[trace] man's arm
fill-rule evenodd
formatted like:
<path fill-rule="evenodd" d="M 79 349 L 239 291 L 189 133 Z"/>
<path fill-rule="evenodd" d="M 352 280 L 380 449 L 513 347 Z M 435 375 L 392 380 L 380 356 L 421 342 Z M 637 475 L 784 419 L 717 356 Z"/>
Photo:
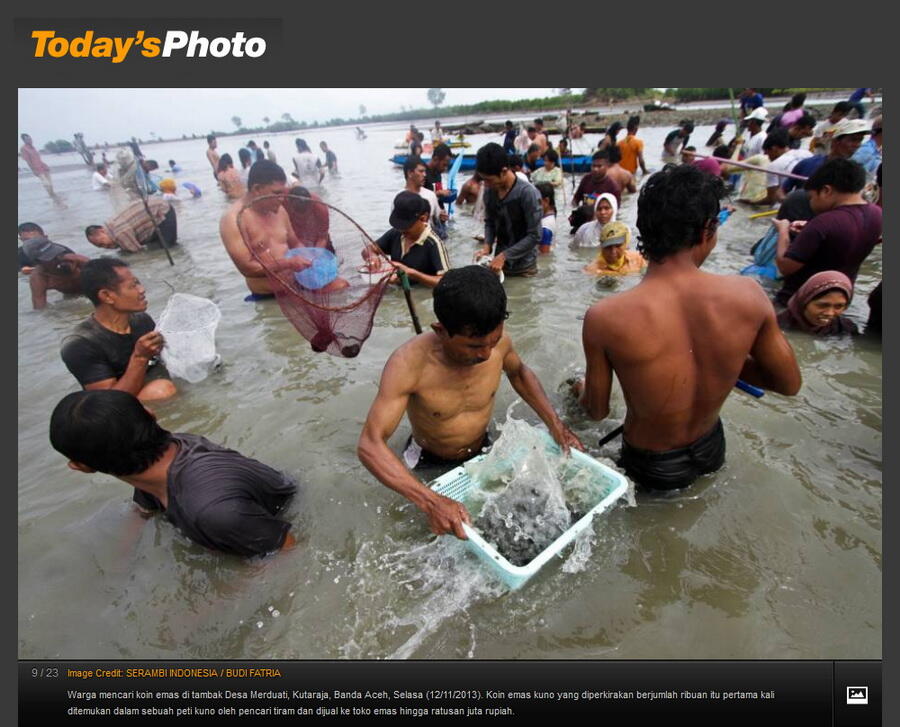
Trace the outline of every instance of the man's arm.
<path fill-rule="evenodd" d="M 511 384 L 515 390 L 522 398 L 538 415 L 547 426 L 553 438 L 566 454 L 572 446 L 583 451 L 584 447 L 578 438 L 561 420 L 557 414 L 542 387 L 539 380 L 532 370 L 524 364 L 514 349 L 510 339 L 506 337 L 507 350 L 503 360 L 503 368 Z"/>
<path fill-rule="evenodd" d="M 220 236 L 225 247 L 236 267 L 245 277 L 260 278 L 265 278 L 265 268 L 253 257 L 244 241 L 235 217 L 229 214 L 222 218 L 220 225 Z"/>
<path fill-rule="evenodd" d="M 135 346 L 125 371 L 119 379 L 110 378 L 83 385 L 85 390 L 102 390 L 107 389 L 125 391 L 137 397 L 144 387 L 147 369 L 152 358 L 158 355 L 164 344 L 162 334 L 157 331 L 151 331 L 137 339 Z"/>
<path fill-rule="evenodd" d="M 399 425 L 416 384 L 418 364 L 414 359 L 415 355 L 408 344 L 399 349 L 389 358 L 382 375 L 378 393 L 371 407 L 358 443 L 357 452 L 360 461 L 381 483 L 402 495 L 427 515 L 430 528 L 436 534 L 454 533 L 459 539 L 467 539 L 461 524 L 472 520 L 462 504 L 432 491 L 413 475 L 387 445 L 387 441 Z"/>
<path fill-rule="evenodd" d="M 765 317 L 753 345 L 740 374 L 740 379 L 750 384 L 788 396 L 797 395 L 802 383 L 801 374 L 792 348 L 778 325 L 773 306 L 762 289 L 757 285 L 752 289 L 759 299 L 759 306 L 765 310 Z"/>
<path fill-rule="evenodd" d="M 596 420 L 603 420 L 609 413 L 609 404 L 612 382 L 612 369 L 603 346 L 603 332 L 605 328 L 602 319 L 602 311 L 595 305 L 589 309 L 585 316 L 582 333 L 582 338 L 586 361 L 586 372 L 580 402 L 590 417 Z"/>
<path fill-rule="evenodd" d="M 793 224 L 797 228 L 802 229 L 802 225 L 798 226 L 790 221 L 785 219 L 777 219 L 772 222 L 778 230 L 778 237 L 776 243 L 776 266 L 781 274 L 785 276 L 791 275 L 804 267 L 805 263 L 786 256 L 791 245 L 790 236 L 790 231 Z"/>
<path fill-rule="evenodd" d="M 647 175 L 648 173 L 645 163 L 643 152 L 643 146 L 637 151 L 637 156 L 640 167 L 643 175 Z"/>
<path fill-rule="evenodd" d="M 488 203 L 488 195 L 489 191 L 485 191 L 484 219 L 484 234 L 483 247 L 475 255 L 476 260 L 485 255 L 490 255 L 493 249 L 496 237 L 494 214 L 494 207 L 493 203 Z"/>
<path fill-rule="evenodd" d="M 46 276 L 40 271 L 35 269 L 29 276 L 29 282 L 31 293 L 32 304 L 34 310 L 41 310 L 46 308 L 47 302 L 47 295 L 46 297 L 47 285 Z"/>
<path fill-rule="evenodd" d="M 634 176 L 633 174 L 629 174 L 628 182 L 625 186 L 625 190 L 630 193 L 636 193 L 637 189 Z"/>

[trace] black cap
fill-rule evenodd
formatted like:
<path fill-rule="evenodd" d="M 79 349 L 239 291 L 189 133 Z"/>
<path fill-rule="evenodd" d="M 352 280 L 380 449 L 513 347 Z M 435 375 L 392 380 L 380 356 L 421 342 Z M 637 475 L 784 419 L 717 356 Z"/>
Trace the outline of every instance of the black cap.
<path fill-rule="evenodd" d="M 415 193 L 407 191 L 402 191 L 394 198 L 394 206 L 389 219 L 389 224 L 394 228 L 402 231 L 407 229 L 413 225 L 421 215 L 430 212 L 430 205 L 428 201 L 419 195 Z"/>

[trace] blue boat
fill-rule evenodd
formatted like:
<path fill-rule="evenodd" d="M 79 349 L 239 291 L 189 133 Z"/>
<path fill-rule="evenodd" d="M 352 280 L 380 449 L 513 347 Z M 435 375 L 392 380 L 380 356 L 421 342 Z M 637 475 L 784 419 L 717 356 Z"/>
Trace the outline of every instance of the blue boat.
<path fill-rule="evenodd" d="M 572 157 L 561 157 L 559 166 L 567 173 L 574 172 L 583 173 L 590 172 L 591 160 L 591 155 L 577 155 Z M 464 171 L 474 171 L 476 158 L 475 155 L 463 155 L 460 169 Z M 395 164 L 401 166 L 407 161 L 408 155 L 402 155 L 398 154 L 388 159 Z M 537 168 L 543 166 L 543 159 L 539 158 L 536 164 Z M 430 156 L 422 156 L 421 159 L 426 164 L 430 160 Z"/>

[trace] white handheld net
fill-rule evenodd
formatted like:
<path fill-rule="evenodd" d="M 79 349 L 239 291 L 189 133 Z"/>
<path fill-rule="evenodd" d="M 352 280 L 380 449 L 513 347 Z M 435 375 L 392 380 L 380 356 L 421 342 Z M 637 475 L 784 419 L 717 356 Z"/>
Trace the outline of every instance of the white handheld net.
<path fill-rule="evenodd" d="M 197 383 L 206 378 L 210 371 L 218 362 L 215 344 L 215 332 L 221 316 L 218 306 L 210 300 L 189 294 L 175 293 L 169 300 L 159 320 L 157 328 L 166 340 L 161 356 L 170 373 L 191 383 Z"/>

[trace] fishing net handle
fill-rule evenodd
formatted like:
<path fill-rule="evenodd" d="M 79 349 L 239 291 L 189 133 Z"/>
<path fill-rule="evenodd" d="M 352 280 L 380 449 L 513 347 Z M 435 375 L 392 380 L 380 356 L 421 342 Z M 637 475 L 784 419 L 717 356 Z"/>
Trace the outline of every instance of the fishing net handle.
<path fill-rule="evenodd" d="M 319 310 L 330 312 L 339 312 L 353 310 L 369 299 L 376 291 L 388 283 L 391 276 L 395 274 L 399 269 L 385 252 L 377 246 L 364 228 L 340 209 L 323 201 L 288 193 L 286 194 L 269 194 L 260 196 L 242 206 L 236 217 L 236 224 L 241 235 L 242 240 L 253 258 L 262 266 L 266 274 L 274 278 L 280 283 L 284 290 L 300 297 L 304 303 Z M 280 271 L 272 270 L 263 260 L 258 250 L 248 242 L 247 237 L 242 233 L 241 222 L 243 213 L 257 202 L 270 199 L 278 199 L 283 201 L 287 196 L 314 205 L 321 205 L 336 212 L 354 226 L 363 236 L 365 249 L 371 252 L 375 250 L 390 263 L 392 271 L 383 273 L 378 282 L 371 286 L 368 292 L 357 300 L 347 305 L 336 307 L 323 305 L 314 301 L 299 293 L 294 293 L 291 284 L 292 280 L 285 280 L 282 276 Z M 277 259 L 266 249 L 273 262 Z"/>

